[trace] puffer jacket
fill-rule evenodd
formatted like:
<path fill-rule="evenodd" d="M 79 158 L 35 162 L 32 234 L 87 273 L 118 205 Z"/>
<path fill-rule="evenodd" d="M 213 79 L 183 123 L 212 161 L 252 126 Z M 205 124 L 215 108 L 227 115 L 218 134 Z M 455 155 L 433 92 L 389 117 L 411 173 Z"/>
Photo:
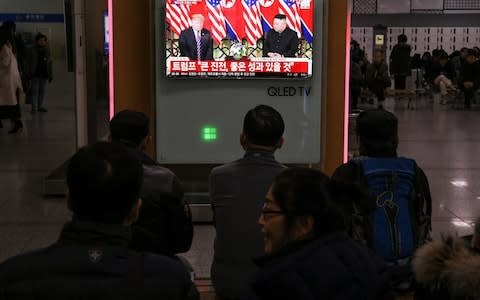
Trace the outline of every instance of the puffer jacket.
<path fill-rule="evenodd" d="M 345 233 L 334 233 L 316 240 L 301 242 L 264 259 L 260 263 L 261 269 L 254 279 L 249 290 L 245 295 L 245 299 L 284 299 L 321 300 L 325 299 L 332 300 L 394 300 L 389 274 L 386 267 L 380 259 L 376 257 L 366 248 L 359 245 L 348 237 Z"/>

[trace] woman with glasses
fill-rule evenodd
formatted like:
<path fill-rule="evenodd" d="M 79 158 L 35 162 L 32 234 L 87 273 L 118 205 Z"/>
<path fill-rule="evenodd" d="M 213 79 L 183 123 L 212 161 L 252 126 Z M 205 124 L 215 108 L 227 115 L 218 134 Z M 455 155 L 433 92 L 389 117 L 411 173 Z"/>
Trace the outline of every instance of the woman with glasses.
<path fill-rule="evenodd" d="M 264 238 L 264 248 L 266 255 L 257 262 L 261 269 L 254 278 L 249 289 L 248 299 L 383 299 L 393 299 L 389 276 L 383 263 L 366 249 L 350 239 L 344 231 L 343 217 L 335 202 L 346 196 L 345 193 L 351 193 L 349 188 L 339 186 L 322 173 L 316 170 L 296 168 L 287 170 L 278 175 L 267 193 L 263 209 L 259 221 Z"/>

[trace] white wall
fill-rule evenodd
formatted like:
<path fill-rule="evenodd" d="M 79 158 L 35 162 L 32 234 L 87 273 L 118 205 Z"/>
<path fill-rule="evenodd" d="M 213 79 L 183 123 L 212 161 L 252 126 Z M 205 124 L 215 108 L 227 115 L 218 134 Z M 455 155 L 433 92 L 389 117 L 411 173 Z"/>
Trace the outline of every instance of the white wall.
<path fill-rule="evenodd" d="M 53 14 L 64 14 L 63 0 L 14 0 L 16 1 L 8 0 L 0 0 L 0 13 L 6 14 L 13 13 L 26 14 L 30 13 Z M 63 23 L 25 23 L 17 22 L 17 32 L 23 33 L 26 32 L 32 33 L 34 37 L 37 32 L 41 32 L 48 37 L 53 57 L 58 59 L 59 58 L 65 58 L 65 28 Z"/>
<path fill-rule="evenodd" d="M 475 46 L 480 46 L 480 27 L 389 27 L 387 39 L 387 57 L 389 57 L 393 47 L 397 42 L 397 36 L 402 33 L 407 34 L 408 42 L 412 47 L 412 54 L 422 54 L 427 51 L 431 52 L 435 49 L 443 49 L 450 54 L 454 51 L 466 47 L 471 48 Z M 371 61 L 373 52 L 373 27 L 352 27 L 352 38 L 359 42 L 361 48 L 365 50 L 368 59 Z"/>

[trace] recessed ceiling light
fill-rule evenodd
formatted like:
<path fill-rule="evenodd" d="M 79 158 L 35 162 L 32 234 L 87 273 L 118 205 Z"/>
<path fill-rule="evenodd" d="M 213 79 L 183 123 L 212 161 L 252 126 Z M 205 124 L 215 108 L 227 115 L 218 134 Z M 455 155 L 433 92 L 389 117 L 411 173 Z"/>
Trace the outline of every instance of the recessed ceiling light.
<path fill-rule="evenodd" d="M 453 186 L 458 187 L 466 187 L 468 186 L 468 182 L 464 180 L 455 180 L 450 182 Z"/>
<path fill-rule="evenodd" d="M 451 222 L 454 226 L 464 228 L 468 228 L 472 227 L 472 225 L 470 221 L 465 221 L 458 219 L 453 219 Z"/>

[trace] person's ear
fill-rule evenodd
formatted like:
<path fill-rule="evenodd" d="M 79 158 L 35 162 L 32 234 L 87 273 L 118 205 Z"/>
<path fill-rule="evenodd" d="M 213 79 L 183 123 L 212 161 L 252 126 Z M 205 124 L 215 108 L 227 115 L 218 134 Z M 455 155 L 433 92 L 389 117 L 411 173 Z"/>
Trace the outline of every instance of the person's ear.
<path fill-rule="evenodd" d="M 277 143 L 276 146 L 277 149 L 281 149 L 284 143 L 284 139 L 282 136 Z"/>
<path fill-rule="evenodd" d="M 154 138 L 150 135 L 146 136 L 143 140 L 141 144 L 141 150 L 145 150 L 148 146 L 149 145 L 152 143 L 153 139 Z"/>
<path fill-rule="evenodd" d="M 126 224 L 124 225 L 130 225 L 134 223 L 138 220 L 139 215 L 141 206 L 142 206 L 142 199 L 140 198 L 138 198 L 133 205 L 131 210 L 129 214 L 124 223 Z"/>
<path fill-rule="evenodd" d="M 245 151 L 248 147 L 248 139 L 245 133 L 243 131 L 240 135 L 240 144 L 243 148 Z"/>
<path fill-rule="evenodd" d="M 311 216 L 302 216 L 304 217 L 299 217 L 295 223 L 295 240 L 304 240 L 309 238 L 313 236 L 314 234 L 314 228 L 315 222 L 313 217 Z"/>

